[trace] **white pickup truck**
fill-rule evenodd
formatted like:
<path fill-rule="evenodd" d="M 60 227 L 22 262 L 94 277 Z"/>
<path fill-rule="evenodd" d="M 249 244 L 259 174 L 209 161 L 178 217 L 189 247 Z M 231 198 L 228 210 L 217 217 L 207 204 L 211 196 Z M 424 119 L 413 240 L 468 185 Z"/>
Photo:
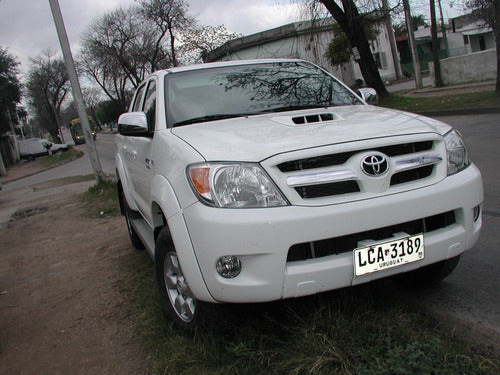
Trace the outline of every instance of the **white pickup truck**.
<path fill-rule="evenodd" d="M 170 69 L 153 73 L 137 89 L 128 112 L 120 116 L 116 150 L 117 188 L 132 244 L 139 249 L 145 247 L 154 260 L 158 285 L 165 313 L 181 328 L 191 330 L 204 322 L 215 303 L 261 302 L 310 295 L 390 276 L 399 283 L 418 286 L 440 281 L 454 269 L 462 253 L 474 246 L 480 233 L 483 190 L 480 172 L 470 161 L 462 137 L 447 124 L 414 114 L 372 106 L 321 68 L 301 60 L 254 60 L 200 65 Z"/>

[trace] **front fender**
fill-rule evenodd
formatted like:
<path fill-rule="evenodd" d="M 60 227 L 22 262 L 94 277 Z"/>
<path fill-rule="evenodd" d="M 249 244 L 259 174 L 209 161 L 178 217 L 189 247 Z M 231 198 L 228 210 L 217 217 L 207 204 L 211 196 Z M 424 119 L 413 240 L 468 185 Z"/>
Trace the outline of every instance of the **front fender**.
<path fill-rule="evenodd" d="M 208 291 L 199 266 L 194 250 L 181 207 L 174 190 L 168 180 L 162 176 L 154 176 L 152 183 L 152 189 L 151 193 L 153 220 L 153 229 L 163 224 L 161 216 L 162 212 L 167 223 L 177 254 L 183 273 L 193 294 L 197 299 L 208 302 L 215 302 Z M 160 207 L 161 213 L 154 212 L 158 210 L 156 206 Z"/>

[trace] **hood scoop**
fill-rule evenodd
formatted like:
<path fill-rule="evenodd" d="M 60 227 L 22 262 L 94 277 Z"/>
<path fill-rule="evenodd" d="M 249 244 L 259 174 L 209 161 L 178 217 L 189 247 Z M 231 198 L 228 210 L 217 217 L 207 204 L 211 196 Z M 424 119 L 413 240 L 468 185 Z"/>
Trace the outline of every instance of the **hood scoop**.
<path fill-rule="evenodd" d="M 327 122 L 331 121 L 340 120 L 341 118 L 337 115 L 333 113 L 327 112 L 322 113 L 314 113 L 310 114 L 291 117 L 289 116 L 278 116 L 273 118 L 273 120 L 282 124 L 290 126 L 304 125 L 311 124 Z"/>

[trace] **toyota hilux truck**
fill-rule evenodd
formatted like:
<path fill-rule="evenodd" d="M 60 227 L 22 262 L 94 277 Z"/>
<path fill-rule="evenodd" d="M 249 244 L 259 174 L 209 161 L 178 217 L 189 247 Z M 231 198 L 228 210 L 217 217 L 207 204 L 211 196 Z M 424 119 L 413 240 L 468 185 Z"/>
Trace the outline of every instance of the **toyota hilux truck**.
<path fill-rule="evenodd" d="M 121 208 L 133 246 L 146 249 L 154 260 L 157 283 L 164 312 L 179 327 L 189 331 L 201 326 L 220 303 L 252 303 L 299 297 L 360 284 L 388 276 L 405 285 L 417 287 L 440 281 L 455 268 L 462 253 L 474 246 L 480 233 L 483 190 L 480 172 L 471 161 L 461 135 L 445 123 L 418 115 L 369 105 L 365 99 L 377 99 L 368 89 L 355 93 L 323 69 L 303 60 L 252 60 L 206 64 L 168 69 L 151 74 L 136 90 L 128 112 L 119 117 L 119 134 L 116 138 L 116 175 Z"/>

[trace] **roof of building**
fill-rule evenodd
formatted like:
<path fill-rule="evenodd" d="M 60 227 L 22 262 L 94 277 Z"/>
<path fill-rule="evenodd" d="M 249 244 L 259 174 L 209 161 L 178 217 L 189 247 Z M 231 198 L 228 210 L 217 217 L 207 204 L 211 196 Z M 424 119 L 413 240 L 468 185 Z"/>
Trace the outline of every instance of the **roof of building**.
<path fill-rule="evenodd" d="M 332 18 L 324 18 L 324 19 L 296 22 L 285 25 L 228 41 L 224 44 L 208 53 L 204 58 L 204 62 L 212 62 L 217 60 L 226 55 L 263 44 L 281 40 L 300 35 L 303 35 L 309 33 L 315 33 L 319 31 L 330 31 L 334 22 Z"/>

